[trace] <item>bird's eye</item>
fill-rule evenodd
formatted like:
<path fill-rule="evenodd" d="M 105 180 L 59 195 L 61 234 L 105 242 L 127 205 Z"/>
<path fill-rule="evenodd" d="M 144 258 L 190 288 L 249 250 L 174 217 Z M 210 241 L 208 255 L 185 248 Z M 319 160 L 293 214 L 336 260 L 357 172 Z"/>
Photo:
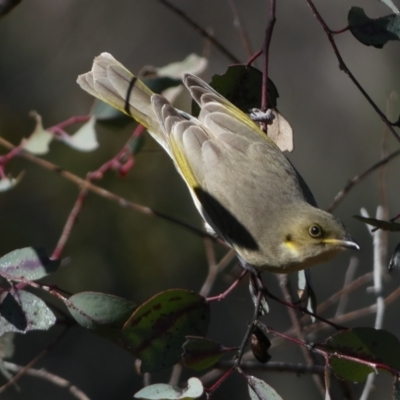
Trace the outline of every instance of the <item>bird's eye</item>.
<path fill-rule="evenodd" d="M 322 234 L 322 230 L 320 226 L 315 224 L 309 227 L 309 233 L 311 237 L 316 238 L 320 237 Z"/>

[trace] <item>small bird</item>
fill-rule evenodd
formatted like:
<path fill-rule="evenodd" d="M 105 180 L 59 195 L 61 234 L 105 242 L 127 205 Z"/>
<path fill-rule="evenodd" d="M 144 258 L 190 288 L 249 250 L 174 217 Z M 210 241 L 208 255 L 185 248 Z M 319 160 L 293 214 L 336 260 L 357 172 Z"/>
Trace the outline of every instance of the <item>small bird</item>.
<path fill-rule="evenodd" d="M 162 96 L 154 93 L 108 53 L 103 53 L 94 60 L 91 72 L 78 76 L 78 84 L 87 92 L 132 117 L 145 126 L 151 135 L 168 153 L 188 187 L 197 208 L 210 231 L 216 234 L 234 249 L 243 266 L 253 272 L 270 271 L 277 273 L 287 273 L 302 270 L 330 259 L 344 249 L 360 249 L 340 221 L 330 214 L 318 208 L 311 192 L 304 180 L 274 142 L 245 114 L 198 77 L 186 73 L 182 81 L 201 110 L 197 118 L 175 108 Z"/>

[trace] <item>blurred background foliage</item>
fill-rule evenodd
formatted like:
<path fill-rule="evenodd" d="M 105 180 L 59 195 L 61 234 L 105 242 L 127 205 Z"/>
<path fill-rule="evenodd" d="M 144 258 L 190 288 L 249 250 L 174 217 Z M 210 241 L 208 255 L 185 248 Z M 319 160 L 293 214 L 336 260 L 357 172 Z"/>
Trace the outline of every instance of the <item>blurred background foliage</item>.
<path fill-rule="evenodd" d="M 213 73 L 223 73 L 230 62 L 183 21 L 155 0 L 139 1 L 106 0 L 66 1 L 34 0 L 23 2 L 0 22 L 0 135 L 17 144 L 34 129 L 34 120 L 27 115 L 33 109 L 42 114 L 44 126 L 48 127 L 75 115 L 86 115 L 89 111 L 93 100 L 75 84 L 77 75 L 89 70 L 94 57 L 104 51 L 109 52 L 135 73 L 146 65 L 160 66 L 183 59 L 190 53 L 204 54 L 205 47 L 211 63 L 203 78 L 209 80 Z M 295 133 L 295 151 L 289 156 L 310 186 L 321 207 L 325 208 L 350 178 L 366 169 L 380 158 L 383 125 L 366 101 L 342 72 L 323 32 L 304 1 L 278 2 L 276 25 L 271 46 L 270 75 L 279 91 L 278 107 L 293 126 Z M 176 287 L 199 291 L 208 270 L 203 241 L 182 228 L 162 220 L 129 211 L 91 193 L 88 198 L 63 255 L 69 262 L 46 281 L 72 293 L 87 290 L 101 291 L 125 297 L 139 303 L 160 291 Z M 22 169 L 27 173 L 16 189 L 0 194 L 0 255 L 17 248 L 34 245 L 44 246 L 52 253 L 79 189 L 55 174 L 21 159 L 14 159 L 7 168 L 15 177 Z M 128 399 L 142 386 L 142 378 L 134 373 L 134 358 L 118 347 L 79 328 L 74 328 L 37 366 L 64 377 L 84 391 L 92 399 Z M 165 153 L 147 136 L 145 148 L 135 159 L 135 166 L 124 180 L 109 172 L 99 184 L 112 192 L 200 227 L 201 223 L 185 187 Z M 389 94 L 400 86 L 398 42 L 391 42 L 381 50 L 362 46 L 349 32 L 337 36 L 337 43 L 347 64 L 380 108 L 384 110 Z M 99 136 L 100 148 L 92 153 L 80 153 L 57 142 L 51 143 L 51 151 L 45 158 L 82 177 L 116 155 L 135 127 L 133 123 L 116 131 L 101 127 Z M 334 212 L 347 226 L 362 246 L 358 271 L 359 276 L 372 269 L 372 243 L 367 228 L 350 217 L 365 206 L 373 216 L 379 201 L 378 174 L 374 173 L 353 189 Z M 209 30 L 244 63 L 248 58 L 237 31 L 228 1 L 203 0 L 193 1 L 173 1 L 203 27 Z M 229 345 L 237 345 L 245 330 L 253 308 L 245 283 L 226 300 L 213 306 L 210 337 Z M 320 0 L 314 2 L 332 30 L 345 27 L 349 6 L 361 6 L 371 18 L 388 14 L 391 10 L 376 1 L 357 0 L 328 2 Z M 323 300 L 341 288 L 350 256 L 348 252 L 329 263 L 312 270 L 317 300 Z M 255 52 L 262 45 L 267 19 L 268 1 L 235 0 Z M 271 373 L 264 377 L 285 399 L 297 398 L 301 392 L 309 399 L 318 399 L 319 395 L 309 376 Z M 67 391 L 27 376 L 19 384 L 21 391 L 11 389 L 0 396 L 6 399 L 72 399 Z M 34 332 L 16 338 L 15 362 L 25 365 L 55 337 L 60 328 L 55 327 L 48 333 Z M 391 217 L 399 212 L 398 158 L 389 165 L 386 184 Z M 214 395 L 215 399 L 246 398 L 246 385 L 231 377 Z M 287 329 L 290 325 L 285 307 L 273 303 L 268 322 L 276 329 Z M 274 361 L 302 362 L 301 352 L 291 344 L 271 352 Z M 395 304 L 386 311 L 385 328 L 400 337 L 400 323 Z M 351 297 L 349 310 L 371 304 L 374 297 L 361 290 Z M 386 398 L 388 376 L 378 378 L 374 399 Z M 386 280 L 385 293 L 392 291 L 400 281 L 395 274 Z M 266 273 L 264 277 L 271 289 L 278 293 L 276 278 Z M 220 293 L 230 281 L 222 277 L 213 291 Z M 373 325 L 373 315 L 348 325 Z M 154 375 L 153 382 L 167 379 L 169 371 Z M 399 238 L 394 233 L 389 238 L 389 249 L 393 249 Z M 388 150 L 398 149 L 398 143 L 389 135 Z M 396 108 L 393 121 L 400 111 Z"/>

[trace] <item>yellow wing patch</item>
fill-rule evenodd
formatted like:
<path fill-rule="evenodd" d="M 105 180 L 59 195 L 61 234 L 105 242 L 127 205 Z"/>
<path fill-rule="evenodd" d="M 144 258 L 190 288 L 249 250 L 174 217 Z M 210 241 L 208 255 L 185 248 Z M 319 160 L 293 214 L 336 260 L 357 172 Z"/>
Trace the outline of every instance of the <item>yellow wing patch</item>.
<path fill-rule="evenodd" d="M 201 186 L 198 181 L 191 168 L 184 154 L 178 144 L 173 139 L 170 135 L 168 142 L 175 162 L 179 170 L 183 176 L 187 184 L 193 189 Z"/>

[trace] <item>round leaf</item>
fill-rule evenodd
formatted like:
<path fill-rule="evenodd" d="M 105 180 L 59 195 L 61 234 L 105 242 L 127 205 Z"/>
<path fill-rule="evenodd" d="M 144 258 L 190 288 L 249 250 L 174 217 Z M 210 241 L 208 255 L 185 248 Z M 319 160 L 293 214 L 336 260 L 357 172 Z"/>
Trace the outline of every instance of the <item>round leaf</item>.
<path fill-rule="evenodd" d="M 392 334 L 384 330 L 377 330 L 373 328 L 365 327 L 367 328 L 357 328 L 336 334 L 330 337 L 322 346 L 323 349 L 331 353 L 330 365 L 335 374 L 340 378 L 355 382 L 364 382 L 370 372 L 374 372 L 375 368 L 380 368 L 380 365 L 385 365 L 400 372 L 400 341 Z M 375 364 L 370 366 L 341 358 L 340 355 L 349 356 Z"/>
<path fill-rule="evenodd" d="M 210 367 L 220 360 L 225 353 L 237 350 L 236 348 L 227 348 L 218 343 L 206 338 L 202 337 L 186 336 L 187 341 L 183 345 L 183 349 L 182 360 L 186 367 L 196 370 L 202 370 Z"/>
<path fill-rule="evenodd" d="M 281 396 L 270 386 L 265 382 L 253 376 L 248 376 L 247 379 L 248 383 L 248 387 L 249 393 L 251 400 L 283 400 Z"/>
<path fill-rule="evenodd" d="M 123 341 L 142 362 L 141 367 L 141 372 L 153 372 L 170 366 L 179 361 L 182 351 L 182 346 L 185 341 L 185 337 L 189 335 L 204 336 L 207 332 L 209 321 L 209 305 L 203 297 L 190 291 L 178 289 L 172 289 L 156 295 L 139 307 L 124 326 L 123 333 Z"/>
<path fill-rule="evenodd" d="M 199 398 L 203 394 L 204 390 L 203 386 L 201 382 L 198 378 L 190 378 L 188 381 L 188 386 L 186 389 L 182 389 L 175 387 L 171 385 L 163 384 L 156 384 L 150 385 L 144 388 L 135 394 L 134 398 L 140 399 L 153 400 L 176 400 L 183 399 L 187 400 Z"/>
<path fill-rule="evenodd" d="M 373 46 L 377 48 L 381 48 L 390 40 L 400 40 L 400 16 L 396 14 L 386 16 L 375 19 L 368 18 L 363 9 L 358 7 L 352 7 L 349 12 L 348 17 L 348 22 L 350 30 L 357 40 L 368 46 Z"/>
<path fill-rule="evenodd" d="M 25 333 L 32 330 L 48 330 L 56 322 L 56 318 L 52 311 L 47 306 L 45 302 L 36 296 L 28 292 L 21 290 L 16 290 L 12 292 L 8 292 L 1 302 L 0 331 L 0 336 L 7 332 L 14 332 Z"/>
<path fill-rule="evenodd" d="M 122 327 L 129 318 L 136 307 L 134 303 L 119 297 L 107 294 L 94 292 L 81 292 L 70 297 L 67 306 L 71 314 L 80 325 L 95 332 L 100 335 L 116 341 L 120 339 Z"/>
<path fill-rule="evenodd" d="M 21 249 L 15 250 L 7 254 L 0 258 L 0 276 L 2 272 L 13 277 L 20 277 L 32 280 L 37 280 L 57 270 L 60 264 L 60 260 L 50 260 L 47 255 L 45 249 L 38 247 L 29 247 Z"/>
<path fill-rule="evenodd" d="M 234 65 L 229 67 L 225 73 L 221 75 L 213 75 L 210 86 L 244 112 L 249 113 L 252 108 L 258 108 L 261 106 L 262 82 L 262 72 L 253 67 L 247 67 L 244 65 Z M 268 83 L 268 108 L 275 108 L 277 104 L 278 92 L 273 82 L 269 78 Z M 198 106 L 193 106 L 193 115 L 198 115 L 199 111 Z"/>

